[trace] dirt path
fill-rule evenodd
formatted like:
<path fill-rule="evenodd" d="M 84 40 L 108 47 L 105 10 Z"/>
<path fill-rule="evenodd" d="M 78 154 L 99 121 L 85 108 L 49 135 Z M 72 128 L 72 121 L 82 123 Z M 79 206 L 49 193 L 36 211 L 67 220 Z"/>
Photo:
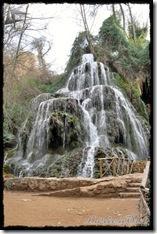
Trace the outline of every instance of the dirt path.
<path fill-rule="evenodd" d="M 123 226 L 125 225 L 130 226 L 134 225 L 137 220 L 138 214 L 138 199 L 109 199 L 87 198 L 62 198 L 52 197 L 32 196 L 32 193 L 20 192 L 16 192 L 4 191 L 4 218 L 5 226 L 15 226 L 19 225 L 26 226 L 34 226 L 38 227 L 49 226 L 65 226 L 96 225 L 103 226 L 109 225 L 114 226 L 118 225 Z"/>

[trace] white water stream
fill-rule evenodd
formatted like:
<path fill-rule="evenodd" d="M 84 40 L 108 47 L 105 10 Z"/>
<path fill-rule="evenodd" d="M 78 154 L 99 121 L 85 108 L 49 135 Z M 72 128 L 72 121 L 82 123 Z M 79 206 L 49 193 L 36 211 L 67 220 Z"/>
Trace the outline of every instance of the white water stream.
<path fill-rule="evenodd" d="M 122 93 L 122 92 L 112 85 L 111 78 L 111 74 L 108 69 L 104 64 L 95 62 L 92 54 L 84 54 L 82 57 L 82 63 L 74 69 L 69 78 L 66 87 L 57 91 L 58 95 L 59 93 L 67 96 L 58 98 L 58 103 L 66 99 L 66 97 L 70 98 L 75 99 L 78 103 L 78 105 L 82 112 L 83 118 L 83 124 L 86 131 L 82 160 L 78 168 L 78 175 L 86 177 L 93 177 L 95 161 L 95 154 L 98 147 L 102 147 L 103 149 L 112 148 L 114 140 L 111 135 L 118 134 L 116 131 L 121 131 L 121 142 L 126 149 L 127 152 L 130 159 L 142 159 L 148 157 L 148 138 L 139 119 L 138 118 L 135 110 L 131 104 Z M 21 162 L 24 167 L 26 164 L 28 173 L 34 165 L 41 166 L 46 162 L 47 158 L 46 154 L 48 149 L 49 125 L 50 117 L 57 105 L 56 98 L 47 97 L 47 100 L 41 102 L 38 108 L 35 121 L 27 143 L 26 154 L 26 158 Z M 66 136 L 66 131 L 64 131 L 63 144 L 63 148 L 65 148 Z M 31 161 L 34 156 L 34 164 Z M 19 161 L 19 156 L 17 158 Z"/>

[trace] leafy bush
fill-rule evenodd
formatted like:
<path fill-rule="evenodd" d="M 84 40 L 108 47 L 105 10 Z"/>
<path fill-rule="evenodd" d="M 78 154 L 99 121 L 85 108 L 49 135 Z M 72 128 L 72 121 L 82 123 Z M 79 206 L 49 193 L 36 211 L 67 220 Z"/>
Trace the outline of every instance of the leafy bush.
<path fill-rule="evenodd" d="M 122 28 L 121 28 L 119 19 L 116 18 L 112 15 L 104 21 L 100 29 L 99 34 L 100 41 L 102 46 L 104 47 L 108 46 L 106 47 L 111 51 L 118 51 L 122 48 L 127 48 L 128 46 L 128 42 L 125 34 Z"/>
<path fill-rule="evenodd" d="M 65 70 L 66 70 L 67 74 L 69 75 L 72 70 L 75 66 L 78 66 L 81 62 L 81 58 L 84 53 L 89 53 L 91 52 L 88 45 L 84 47 L 83 45 L 86 38 L 86 33 L 84 32 L 80 32 L 78 36 L 75 40 L 72 46 L 72 47 L 69 60 Z M 90 36 L 91 40 L 93 40 L 93 36 L 91 34 Z"/>
<path fill-rule="evenodd" d="M 35 80 L 33 81 L 35 86 L 41 91 L 39 92 L 45 92 L 52 93 L 56 92 L 56 91 L 64 86 L 67 80 L 67 76 L 64 72 L 63 74 L 57 75 L 52 78 L 52 80 L 51 80 L 47 83 L 42 82 L 39 80 Z"/>
<path fill-rule="evenodd" d="M 143 77 L 147 76 L 149 73 L 150 58 L 149 57 L 149 43 L 146 39 L 146 28 L 140 28 L 140 26 L 137 26 L 137 21 L 136 24 L 136 28 L 138 32 L 138 36 L 135 41 L 130 37 L 130 38 L 126 36 L 126 34 L 121 27 L 119 19 L 115 18 L 113 17 L 115 16 L 111 16 L 105 20 L 102 25 L 99 32 L 100 44 L 102 48 L 107 48 L 109 59 L 109 60 L 113 62 L 116 69 L 119 73 L 127 79 L 135 79 L 139 77 L 139 73 L 143 73 Z M 114 57 L 112 54 L 113 52 L 117 52 L 118 56 Z"/>
<path fill-rule="evenodd" d="M 66 81 L 66 77 L 65 74 L 58 75 L 54 75 L 47 71 L 46 71 L 45 75 L 36 67 L 32 66 L 27 69 L 20 64 L 20 67 L 17 63 L 17 68 L 15 71 L 15 77 L 13 76 L 12 65 L 8 65 L 9 63 L 12 64 L 12 59 L 9 55 L 5 61 L 4 68 L 4 89 L 3 87 L 4 101 L 3 109 L 4 117 L 3 125 L 4 133 L 4 140 L 6 141 L 10 140 L 5 137 L 11 135 L 16 135 L 22 123 L 26 118 L 29 111 L 31 99 L 43 92 L 48 92 L 52 93 L 56 91 L 64 85 Z M 32 54 L 27 53 L 27 58 L 28 66 L 29 62 L 29 56 L 31 56 L 31 60 L 33 58 Z"/>

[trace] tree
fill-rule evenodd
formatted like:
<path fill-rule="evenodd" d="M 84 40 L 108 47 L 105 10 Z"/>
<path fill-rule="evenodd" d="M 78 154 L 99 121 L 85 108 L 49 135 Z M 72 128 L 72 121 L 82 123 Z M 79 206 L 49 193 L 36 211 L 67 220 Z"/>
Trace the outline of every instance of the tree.
<path fill-rule="evenodd" d="M 15 73 L 18 57 L 21 50 L 22 52 L 24 48 L 29 47 L 34 39 L 39 37 L 39 35 L 36 37 L 33 36 L 28 32 L 32 30 L 37 32 L 42 29 L 43 33 L 45 29 L 46 31 L 46 25 L 39 29 L 40 28 L 33 28 L 33 24 L 32 20 L 36 20 L 36 19 L 40 20 L 52 18 L 54 17 L 40 18 L 38 18 L 30 16 L 28 12 L 29 8 L 29 4 L 25 5 L 21 5 L 17 7 L 13 5 L 4 4 L 4 49 L 5 55 L 9 50 L 9 54 L 14 47 L 14 54 L 12 60 L 12 74 L 15 79 L 19 77 L 15 77 L 16 71 Z M 7 64 L 4 65 L 7 66 Z"/>
<path fill-rule="evenodd" d="M 92 44 L 92 40 L 89 28 L 88 26 L 86 14 L 84 5 L 81 5 L 80 3 L 80 8 L 82 20 L 83 22 L 86 35 L 86 36 L 89 46 L 91 53 L 95 54 L 94 53 L 94 49 Z"/>
<path fill-rule="evenodd" d="M 116 17 L 115 6 L 116 5 L 112 4 L 112 13 L 114 18 L 116 19 Z"/>
<path fill-rule="evenodd" d="M 25 10 L 23 24 L 22 26 L 20 35 L 18 43 L 16 52 L 14 60 L 13 69 L 13 74 L 15 77 L 15 70 L 16 66 L 19 53 L 21 44 L 22 38 L 27 27 L 26 22 L 28 12 L 29 4 L 26 6 L 26 12 Z"/>
<path fill-rule="evenodd" d="M 132 34 L 134 42 L 136 39 L 136 34 L 134 22 L 134 18 L 133 17 L 131 8 L 129 3 L 125 5 L 127 5 L 128 6 L 130 18 L 130 25 L 132 29 Z"/>
<path fill-rule="evenodd" d="M 45 58 L 44 58 L 49 51 L 50 51 L 51 47 L 51 43 L 48 41 L 47 41 L 45 37 L 39 37 L 41 38 L 37 38 L 33 40 L 32 44 L 33 48 L 37 50 L 37 53 L 39 68 L 41 72 L 41 75 L 45 77 L 42 78 L 48 78 L 48 65 L 45 60 Z"/>
<path fill-rule="evenodd" d="M 120 8 L 123 20 L 123 27 L 124 31 L 126 31 L 125 18 L 124 10 L 123 9 L 122 4 L 118 4 L 120 5 Z"/>
<path fill-rule="evenodd" d="M 4 43 L 3 52 L 4 74 L 3 72 L 4 82 L 3 92 L 4 100 L 3 104 L 4 122 L 4 135 L 11 134 L 16 135 L 17 132 L 28 113 L 29 107 L 29 103 L 32 98 L 40 93 L 41 82 L 39 78 L 41 73 L 36 65 L 36 56 L 29 51 L 32 50 L 31 45 L 32 41 L 36 38 L 39 38 L 39 33 L 36 33 L 37 37 L 28 32 L 32 30 L 38 32 L 41 28 L 45 34 L 46 26 L 42 26 L 39 30 L 36 25 L 36 24 L 31 21 L 37 18 L 33 18 L 29 13 L 30 4 L 17 6 L 13 5 L 4 4 Z M 42 51 L 44 57 L 50 48 Z M 44 18 L 38 18 L 38 21 L 39 20 Z"/>

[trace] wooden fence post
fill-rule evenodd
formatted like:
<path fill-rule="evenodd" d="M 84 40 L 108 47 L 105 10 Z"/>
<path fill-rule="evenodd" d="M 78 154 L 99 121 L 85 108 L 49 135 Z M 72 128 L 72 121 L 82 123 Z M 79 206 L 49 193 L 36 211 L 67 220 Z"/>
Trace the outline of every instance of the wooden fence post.
<path fill-rule="evenodd" d="M 99 162 L 100 174 L 100 178 L 104 177 L 103 176 L 103 162 L 101 158 L 100 157 Z"/>

